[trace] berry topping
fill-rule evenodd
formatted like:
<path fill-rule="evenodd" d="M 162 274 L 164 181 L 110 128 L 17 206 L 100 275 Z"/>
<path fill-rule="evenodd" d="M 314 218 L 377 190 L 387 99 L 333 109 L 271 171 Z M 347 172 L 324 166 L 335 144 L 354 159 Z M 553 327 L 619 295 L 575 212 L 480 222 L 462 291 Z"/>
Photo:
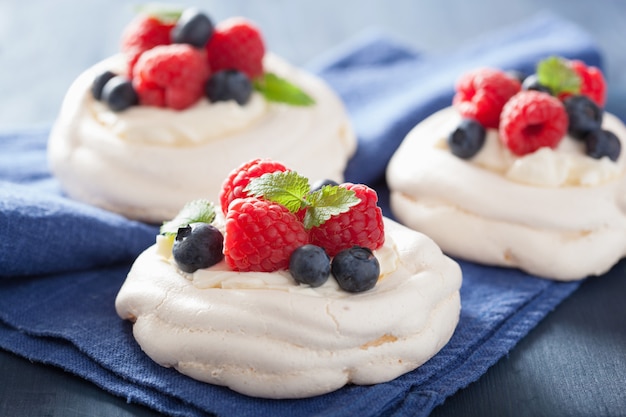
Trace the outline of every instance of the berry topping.
<path fill-rule="evenodd" d="M 259 29 L 250 22 L 240 18 L 231 18 L 217 24 L 215 28 L 212 36 L 206 46 L 210 66 L 213 71 L 217 71 L 227 69 L 236 69 L 247 74 L 250 79 L 254 79 L 263 75 L 263 59 L 265 52 L 265 46 Z"/>
<path fill-rule="evenodd" d="M 540 61 L 537 66 L 537 76 L 540 84 L 546 86 L 556 96 L 563 100 L 570 96 L 579 94 L 587 96 L 597 104 L 601 108 L 603 108 L 606 100 L 606 83 L 602 73 L 598 68 L 591 66 L 586 66 L 582 61 L 576 60 L 568 60 L 564 58 L 553 56 Z"/>
<path fill-rule="evenodd" d="M 590 132 L 585 138 L 586 148 L 586 154 L 593 158 L 599 159 L 603 157 L 607 157 L 613 161 L 617 161 L 618 158 L 621 152 L 621 143 L 615 134 L 609 131 L 601 129 Z"/>
<path fill-rule="evenodd" d="M 603 116 L 603 111 L 597 105 L 597 104 L 588 97 L 583 95 L 576 95 L 566 98 L 563 102 L 568 115 L 569 122 L 568 131 L 569 135 L 577 139 L 583 139 L 591 132 L 601 128 Z"/>
<path fill-rule="evenodd" d="M 243 198 L 248 196 L 246 189 L 251 179 L 260 177 L 264 174 L 278 172 L 284 172 L 288 170 L 283 164 L 269 160 L 263 159 L 255 159 L 242 165 L 231 172 L 222 186 L 219 197 L 222 210 L 224 214 L 226 214 L 230 204 L 234 200 L 238 198 Z"/>
<path fill-rule="evenodd" d="M 172 252 L 174 259 L 181 270 L 188 273 L 192 273 L 201 268 L 207 268 L 220 262 L 223 258 L 223 235 L 217 228 L 212 225 L 204 223 L 195 223 L 179 228 L 173 245 Z"/>
<path fill-rule="evenodd" d="M 456 93 L 453 99 L 453 105 L 464 118 L 471 118 L 476 120 L 486 128 L 497 128 L 500 120 L 500 114 L 505 103 L 515 94 L 521 90 L 520 82 L 503 71 L 489 68 L 482 68 L 465 74 L 459 79 L 456 85 Z"/>
<path fill-rule="evenodd" d="M 160 233 L 173 239 L 173 257 L 181 270 L 190 272 L 213 265 L 223 259 L 232 270 L 243 272 L 251 271 L 271 272 L 288 268 L 296 282 L 316 287 L 323 285 L 335 268 L 340 287 L 352 292 L 366 291 L 374 286 L 380 273 L 379 265 L 372 252 L 384 244 L 384 225 L 380 208 L 376 206 L 377 198 L 376 192 L 365 185 L 348 183 L 337 185 L 331 181 L 316 190 L 311 190 L 308 179 L 274 161 L 255 159 L 234 170 L 225 182 L 222 197 L 234 198 L 226 205 L 223 238 L 218 229 L 210 225 L 216 217 L 214 205 L 206 200 L 197 200 L 187 204 L 175 218 L 161 226 Z M 335 267 L 331 266 L 331 251 L 338 256 Z M 311 242 L 311 235 L 318 233 L 318 244 Z"/>
<path fill-rule="evenodd" d="M 186 43 L 198 48 L 203 48 L 211 36 L 213 32 L 214 25 L 208 16 L 202 12 L 194 8 L 189 8 L 184 10 L 173 28 L 171 32 L 171 39 L 172 43 Z"/>
<path fill-rule="evenodd" d="M 246 104 L 250 99 L 253 89 L 252 84 L 247 76 L 242 72 L 235 70 L 222 70 L 213 74 L 205 86 L 205 93 L 208 99 L 212 102 L 234 100 L 240 105 Z"/>
<path fill-rule="evenodd" d="M 580 94 L 587 96 L 595 102 L 600 108 L 604 107 L 606 100 L 606 83 L 601 70 L 596 67 L 588 66 L 583 62 L 578 60 L 574 60 L 569 63 L 571 68 L 578 74 L 581 80 L 580 90 Z"/>
<path fill-rule="evenodd" d="M 122 38 L 121 51 L 125 54 L 127 65 L 127 74 L 130 76 L 137 61 L 142 53 L 160 45 L 166 45 L 170 43 L 170 33 L 174 25 L 174 21 L 163 21 L 152 15 L 146 15 L 140 14 L 125 28 Z"/>
<path fill-rule="evenodd" d="M 375 286 L 380 274 L 380 267 L 378 261 L 369 248 L 356 246 L 339 252 L 333 259 L 331 266 L 332 273 L 341 288 L 346 291 L 351 292 L 363 292 L 371 289 Z"/>
<path fill-rule="evenodd" d="M 290 273 L 297 282 L 310 285 L 312 287 L 318 287 L 324 284 L 329 278 L 331 271 L 330 257 L 326 253 L 322 247 L 308 244 L 295 249 L 290 258 L 289 267 Z"/>
<path fill-rule="evenodd" d="M 224 254 L 226 262 L 235 271 L 253 271 L 270 272 L 288 268 L 290 256 L 295 249 L 308 243 L 308 234 L 301 221 L 283 205 L 266 200 L 262 200 L 254 197 L 233 200 L 226 214 L 224 245 Z"/>
<path fill-rule="evenodd" d="M 209 69 L 203 50 L 198 50 L 187 44 L 174 44 L 155 47 L 143 53 L 135 65 L 133 76 L 133 84 L 139 96 L 141 104 L 182 110 L 194 104 L 204 93 L 204 85 L 209 76 Z"/>
<path fill-rule="evenodd" d="M 556 98 L 545 93 L 536 91 L 522 91 L 513 97 L 507 102 L 502 111 L 499 133 L 501 141 L 515 154 L 521 156 L 533 152 L 542 147 L 555 148 L 566 133 L 568 124 L 568 118 L 563 104 Z"/>
<path fill-rule="evenodd" d="M 111 71 L 105 71 L 96 76 L 92 84 L 91 90 L 93 97 L 97 100 L 101 100 L 102 96 L 102 91 L 106 83 L 111 79 L 117 75 Z"/>
<path fill-rule="evenodd" d="M 101 98 L 108 106 L 112 111 L 122 111 L 132 106 L 136 105 L 139 101 L 137 93 L 134 88 L 131 81 L 122 76 L 113 76 L 104 86 L 101 94 Z"/>
<path fill-rule="evenodd" d="M 378 249 L 384 242 L 384 229 L 382 211 L 377 205 L 378 197 L 376 191 L 363 184 L 344 183 L 338 187 L 353 191 L 360 202 L 344 212 L 331 217 L 318 226 L 310 228 L 310 242 L 322 247 L 333 257 L 342 250 L 356 245 L 367 247 L 372 250 Z"/>
<path fill-rule="evenodd" d="M 447 142 L 451 152 L 458 157 L 465 159 L 469 159 L 478 153 L 484 144 L 486 136 L 486 129 L 479 123 L 472 119 L 462 119 L 458 126 L 448 137 Z"/>

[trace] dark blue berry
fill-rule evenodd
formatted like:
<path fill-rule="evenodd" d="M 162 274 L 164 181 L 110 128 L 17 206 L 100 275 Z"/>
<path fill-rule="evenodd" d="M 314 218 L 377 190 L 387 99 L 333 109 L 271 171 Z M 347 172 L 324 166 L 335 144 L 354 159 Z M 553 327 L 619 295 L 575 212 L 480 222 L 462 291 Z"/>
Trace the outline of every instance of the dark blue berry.
<path fill-rule="evenodd" d="M 550 88 L 540 83 L 537 74 L 531 74 L 523 80 L 522 85 L 522 90 L 530 90 L 544 92 L 552 95 L 552 92 Z"/>
<path fill-rule="evenodd" d="M 371 289 L 376 285 L 380 272 L 380 266 L 378 261 L 370 249 L 363 247 L 356 246 L 339 252 L 333 259 L 331 265 L 331 270 L 333 275 L 342 289 L 349 292 L 363 292 Z"/>
<path fill-rule="evenodd" d="M 603 111 L 598 107 L 596 103 L 586 96 L 581 95 L 569 96 L 564 102 L 564 105 L 569 118 L 568 133 L 574 138 L 582 140 L 591 132 L 601 128 L 603 116 Z"/>
<path fill-rule="evenodd" d="M 212 102 L 234 100 L 240 105 L 247 103 L 251 96 L 253 88 L 250 79 L 243 72 L 235 70 L 222 70 L 213 74 L 206 84 L 205 91 L 207 98 Z"/>
<path fill-rule="evenodd" d="M 621 143 L 616 135 L 612 132 L 602 129 L 598 129 L 591 132 L 585 137 L 586 149 L 586 154 L 593 158 L 599 159 L 606 156 L 613 161 L 617 160 L 621 152 Z"/>
<path fill-rule="evenodd" d="M 472 119 L 462 119 L 458 126 L 448 137 L 448 146 L 453 154 L 463 159 L 469 159 L 479 152 L 485 142 L 486 132 L 485 128 L 478 122 Z"/>
<path fill-rule="evenodd" d="M 102 99 L 112 111 L 122 111 L 132 106 L 137 105 L 139 101 L 137 93 L 134 89 L 131 81 L 122 76 L 115 76 L 108 81 L 104 86 L 102 90 Z"/>
<path fill-rule="evenodd" d="M 308 244 L 295 249 L 290 258 L 289 267 L 290 273 L 297 282 L 310 285 L 312 287 L 318 287 L 324 284 L 328 279 L 331 273 L 330 258 L 322 247 L 310 244 Z"/>
<path fill-rule="evenodd" d="M 329 185 L 331 186 L 335 186 L 339 185 L 337 182 L 329 179 L 322 179 L 324 180 L 319 180 L 314 183 L 311 187 L 311 192 L 314 192 L 319 190 L 325 186 Z"/>
<path fill-rule="evenodd" d="M 92 84 L 91 90 L 93 97 L 97 100 L 101 100 L 102 96 L 102 91 L 106 83 L 111 79 L 117 75 L 111 71 L 107 70 L 96 76 Z"/>
<path fill-rule="evenodd" d="M 199 269 L 207 268 L 220 262 L 223 258 L 223 235 L 217 228 L 212 225 L 204 223 L 195 223 L 189 226 L 179 228 L 174 243 L 172 251 L 174 259 L 181 270 L 188 273 L 192 273 Z"/>
<path fill-rule="evenodd" d="M 213 33 L 214 29 L 213 23 L 207 15 L 200 11 L 194 8 L 190 8 L 184 10 L 171 32 L 171 38 L 173 43 L 182 43 L 189 44 L 197 48 L 203 48 Z"/>

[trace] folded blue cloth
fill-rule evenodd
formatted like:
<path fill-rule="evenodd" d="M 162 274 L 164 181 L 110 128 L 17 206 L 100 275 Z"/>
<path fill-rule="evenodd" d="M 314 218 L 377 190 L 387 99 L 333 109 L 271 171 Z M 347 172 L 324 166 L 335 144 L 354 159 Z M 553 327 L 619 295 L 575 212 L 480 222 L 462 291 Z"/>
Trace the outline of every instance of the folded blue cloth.
<path fill-rule="evenodd" d="M 140 223 L 65 198 L 46 168 L 45 152 L 47 131 L 30 131 L 0 136 L 0 347 L 32 360 L 54 365 L 76 374 L 115 394 L 173 416 L 228 415 L 282 416 L 301 415 L 333 416 L 426 415 L 445 398 L 478 378 L 556 306 L 577 288 L 579 283 L 559 283 L 533 277 L 516 270 L 486 267 L 463 261 L 462 311 L 459 325 L 450 342 L 438 354 L 420 368 L 387 383 L 370 386 L 349 386 L 324 396 L 298 400 L 273 400 L 250 398 L 221 387 L 200 383 L 154 363 L 144 354 L 133 339 L 131 324 L 116 317 L 114 300 L 134 257 L 153 242 L 157 227 Z M 590 38 L 575 26 L 551 16 L 541 16 L 514 28 L 494 33 L 445 56 L 423 56 L 381 35 L 367 35 L 335 50 L 317 62 L 313 68 L 334 86 L 345 101 L 359 137 L 359 149 L 347 172 L 348 180 L 380 184 L 379 193 L 388 216 L 383 179 L 386 163 L 408 130 L 429 114 L 450 104 L 454 81 L 463 70 L 488 65 L 530 72 L 538 59 L 554 53 L 600 66 L 600 56 Z"/>

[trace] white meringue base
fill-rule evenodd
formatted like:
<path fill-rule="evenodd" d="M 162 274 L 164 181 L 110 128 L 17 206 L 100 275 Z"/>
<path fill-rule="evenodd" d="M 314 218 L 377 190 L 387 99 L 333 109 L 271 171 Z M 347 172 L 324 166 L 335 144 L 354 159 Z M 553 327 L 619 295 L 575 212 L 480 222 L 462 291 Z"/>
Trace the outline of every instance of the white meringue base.
<path fill-rule="evenodd" d="M 196 277 L 182 274 L 168 261 L 158 254 L 156 245 L 148 249 L 137 259 L 116 299 L 116 308 L 120 317 L 134 321 L 133 334 L 148 356 L 163 366 L 174 367 L 182 373 L 204 382 L 227 386 L 238 392 L 252 396 L 271 398 L 302 398 L 328 393 L 348 384 L 374 384 L 388 381 L 417 368 L 438 352 L 450 339 L 459 320 L 461 273 L 459 265 L 444 255 L 431 239 L 385 218 L 386 244 L 377 254 L 381 263 L 381 271 L 385 271 L 374 289 L 356 295 L 341 291 L 332 277 L 323 286 L 316 288 L 296 284 L 288 273 L 226 273 L 226 277 L 242 284 L 233 286 L 202 288 L 195 283 Z M 225 273 L 211 269 L 200 271 L 206 283 L 207 275 Z"/>
<path fill-rule="evenodd" d="M 485 264 L 518 268 L 541 277 L 567 281 L 604 273 L 626 254 L 626 173 L 624 169 L 626 146 L 622 143 L 622 156 L 617 160 L 618 177 L 593 185 L 543 186 L 527 184 L 512 180 L 502 173 L 487 169 L 456 157 L 446 148 L 438 144 L 455 128 L 458 118 L 453 108 L 447 108 L 426 119 L 410 132 L 392 158 L 387 170 L 387 181 L 391 192 L 390 200 L 392 211 L 400 222 L 433 238 L 444 252 L 452 256 Z M 605 113 L 605 128 L 613 131 L 622 141 L 626 136 L 626 128 L 618 119 Z M 598 161 L 598 167 L 604 167 L 606 161 Z"/>
<path fill-rule="evenodd" d="M 48 154 L 52 171 L 70 197 L 136 219 L 157 223 L 172 218 L 185 203 L 200 198 L 213 198 L 218 195 L 223 181 L 233 169 L 254 158 L 267 158 L 281 162 L 312 180 L 331 178 L 341 183 L 347 162 L 356 149 L 356 139 L 343 104 L 338 97 L 321 79 L 292 66 L 274 55 L 268 53 L 264 62 L 266 69 L 291 81 L 313 97 L 317 104 L 306 107 L 268 103 L 257 92 L 244 108 L 232 102 L 209 103 L 206 99 L 183 111 L 143 106 L 134 107 L 116 114 L 92 97 L 90 89 L 95 76 L 107 69 L 121 73 L 124 66 L 121 56 L 114 56 L 92 67 L 78 77 L 68 91 L 50 136 Z"/>

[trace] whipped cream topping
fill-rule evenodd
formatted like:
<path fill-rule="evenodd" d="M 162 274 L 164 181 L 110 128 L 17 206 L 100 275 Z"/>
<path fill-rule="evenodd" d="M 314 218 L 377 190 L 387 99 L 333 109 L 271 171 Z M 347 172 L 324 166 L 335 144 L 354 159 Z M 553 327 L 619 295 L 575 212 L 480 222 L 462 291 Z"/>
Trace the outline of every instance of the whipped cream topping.
<path fill-rule="evenodd" d="M 539 276 L 561 280 L 571 280 L 605 272 L 626 253 L 626 178 L 623 153 L 615 163 L 605 158 L 598 160 L 585 156 L 573 139 L 565 137 L 556 150 L 543 149 L 521 158 L 516 158 L 500 145 L 495 131 L 489 133 L 486 146 L 470 161 L 460 159 L 452 154 L 442 142 L 458 122 L 458 113 L 452 108 L 447 108 L 426 119 L 410 132 L 394 155 L 388 167 L 387 178 L 391 193 L 391 209 L 401 222 L 430 236 L 450 255 L 487 264 L 517 267 Z M 603 128 L 613 131 L 623 142 L 626 137 L 626 128 L 616 117 L 605 113 Z"/>
<path fill-rule="evenodd" d="M 162 241 L 146 250 L 135 262 L 116 299 L 116 308 L 120 317 L 134 321 L 133 334 L 146 354 L 163 366 L 172 367 L 193 378 L 213 384 L 224 385 L 247 395 L 271 398 L 297 398 L 314 396 L 333 391 L 349 383 L 368 384 L 386 382 L 418 367 L 439 351 L 451 337 L 459 318 L 461 274 L 459 265 L 444 255 L 431 239 L 385 218 L 386 240 L 384 247 L 375 252 L 383 271 L 375 289 L 354 295 L 340 290 L 334 279 L 317 288 L 297 284 L 286 271 L 270 273 L 241 273 L 228 270 L 223 263 L 189 275 L 177 270 Z"/>
<path fill-rule="evenodd" d="M 326 178 L 341 182 L 346 163 L 356 149 L 356 140 L 343 104 L 337 96 L 321 79 L 292 66 L 273 54 L 266 54 L 265 69 L 289 80 L 314 98 L 316 105 L 303 107 L 268 102 L 256 91 L 246 105 L 240 106 L 233 102 L 210 103 L 204 98 L 190 108 L 181 111 L 139 105 L 122 112 L 113 112 L 92 97 L 90 87 L 96 75 L 107 69 L 122 73 L 123 60 L 120 54 L 97 64 L 80 75 L 69 89 L 49 139 L 49 159 L 52 170 L 70 197 L 140 220 L 159 222 L 173 217 L 186 202 L 218 195 L 223 181 L 232 169 L 254 158 L 269 158 L 281 162 L 314 181 Z"/>

